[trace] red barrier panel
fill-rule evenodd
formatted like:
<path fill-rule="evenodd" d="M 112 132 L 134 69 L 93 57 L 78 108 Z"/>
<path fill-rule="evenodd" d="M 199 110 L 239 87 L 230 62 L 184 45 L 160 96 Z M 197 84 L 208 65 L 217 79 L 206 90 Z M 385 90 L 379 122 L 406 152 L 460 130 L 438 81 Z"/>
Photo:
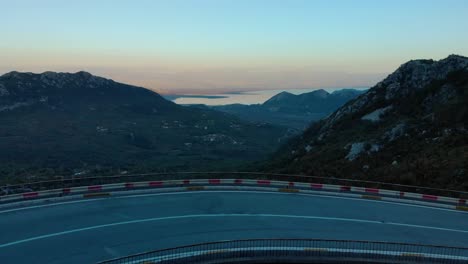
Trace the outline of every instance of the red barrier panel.
<path fill-rule="evenodd" d="M 31 192 L 29 193 L 25 193 L 23 194 L 23 198 L 34 198 L 38 196 L 38 192 Z"/>
<path fill-rule="evenodd" d="M 242 184 L 243 180 L 242 182 L 242 179 L 235 179 L 235 184 Z"/>
<path fill-rule="evenodd" d="M 95 186 L 88 186 L 88 191 L 98 191 L 102 189 L 102 186 L 101 185 L 97 185 Z"/>
<path fill-rule="evenodd" d="M 438 197 L 433 195 L 431 195 L 423 194 L 422 197 L 422 199 L 428 200 L 432 200 L 434 201 L 438 200 Z"/>
<path fill-rule="evenodd" d="M 405 196 L 405 193 L 404 192 L 400 192 L 400 196 L 401 198 Z"/>
<path fill-rule="evenodd" d="M 351 187 L 349 186 L 341 186 L 340 189 L 340 191 L 350 191 L 351 189 Z"/>
<path fill-rule="evenodd" d="M 190 184 L 190 180 L 185 180 L 184 179 L 183 184 L 187 185 Z"/>
<path fill-rule="evenodd" d="M 294 182 L 289 182 L 288 185 L 289 187 L 293 187 L 294 186 Z"/>
<path fill-rule="evenodd" d="M 149 182 L 148 185 L 152 187 L 160 187 L 164 184 L 163 183 L 162 181 L 152 181 L 154 182 Z"/>
<path fill-rule="evenodd" d="M 378 194 L 379 193 L 379 189 L 373 188 L 365 188 L 365 192 Z"/>
<path fill-rule="evenodd" d="M 465 205 L 466 203 L 466 199 L 459 199 L 459 202 L 457 202 L 461 205 Z"/>
<path fill-rule="evenodd" d="M 125 183 L 125 188 L 133 188 L 134 187 L 134 183 Z"/>
<path fill-rule="evenodd" d="M 220 184 L 221 182 L 221 180 L 219 179 L 209 179 L 209 184 Z"/>
<path fill-rule="evenodd" d="M 257 184 L 262 185 L 270 185 L 271 181 L 269 180 L 257 180 Z"/>
<path fill-rule="evenodd" d="M 62 188 L 62 193 L 65 194 L 69 194 L 71 191 L 71 189 L 69 188 L 64 188 L 63 190 Z"/>
<path fill-rule="evenodd" d="M 323 188 L 323 184 L 311 183 L 310 186 L 312 188 L 318 189 L 322 189 Z"/>

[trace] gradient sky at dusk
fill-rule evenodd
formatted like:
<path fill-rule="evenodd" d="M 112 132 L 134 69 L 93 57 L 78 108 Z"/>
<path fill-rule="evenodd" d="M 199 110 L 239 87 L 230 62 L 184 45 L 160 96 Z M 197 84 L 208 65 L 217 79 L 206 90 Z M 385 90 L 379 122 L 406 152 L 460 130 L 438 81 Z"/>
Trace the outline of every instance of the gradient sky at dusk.
<path fill-rule="evenodd" d="M 192 93 L 245 90 L 329 87 L 359 87 L 372 85 L 407 60 L 421 58 L 441 59 L 451 54 L 468 55 L 468 1 L 394 0 L 390 1 L 280 0 L 192 0 L 142 1 L 104 0 L 70 1 L 0 0 L 0 74 L 14 70 L 38 72 L 49 71 L 76 71 L 83 70 L 119 81 L 143 86 L 167 93 L 181 92 Z"/>

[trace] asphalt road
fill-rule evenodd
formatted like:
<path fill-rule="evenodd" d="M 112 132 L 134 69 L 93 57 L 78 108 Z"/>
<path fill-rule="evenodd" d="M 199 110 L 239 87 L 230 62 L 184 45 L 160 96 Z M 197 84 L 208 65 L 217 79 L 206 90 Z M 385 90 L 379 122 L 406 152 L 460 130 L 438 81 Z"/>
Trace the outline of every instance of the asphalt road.
<path fill-rule="evenodd" d="M 58 204 L 0 211 L 0 264 L 19 263 L 92 263 L 102 260 L 157 249 L 204 242 L 237 239 L 264 238 L 308 238 L 341 239 L 384 241 L 462 246 L 468 246 L 468 213 L 446 209 L 342 197 L 283 193 L 210 191 L 200 191 L 163 194 L 150 194 L 135 196 L 125 196 L 87 200 L 81 200 Z"/>

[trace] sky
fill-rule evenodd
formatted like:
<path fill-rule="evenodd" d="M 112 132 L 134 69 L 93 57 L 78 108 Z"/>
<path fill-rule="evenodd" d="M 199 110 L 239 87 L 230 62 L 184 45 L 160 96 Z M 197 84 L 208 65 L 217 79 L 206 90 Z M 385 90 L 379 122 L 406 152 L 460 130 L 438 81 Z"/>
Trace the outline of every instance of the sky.
<path fill-rule="evenodd" d="M 183 93 L 200 94 L 253 90 L 349 87 L 367 87 L 373 85 L 406 61 L 413 59 L 440 59 L 452 54 L 468 56 L 468 0 L 391 0 L 341 0 L 166 0 L 84 0 L 76 1 L 54 0 L 0 0 L 0 74 L 15 70 L 34 72 L 52 71 L 73 72 L 82 70 L 118 81 L 141 86 L 166 94 Z"/>

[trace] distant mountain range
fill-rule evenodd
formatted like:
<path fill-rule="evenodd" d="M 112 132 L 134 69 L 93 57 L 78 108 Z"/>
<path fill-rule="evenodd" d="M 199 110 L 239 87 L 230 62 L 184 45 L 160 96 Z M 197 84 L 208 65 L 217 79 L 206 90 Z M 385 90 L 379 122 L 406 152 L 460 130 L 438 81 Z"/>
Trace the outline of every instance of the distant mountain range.
<path fill-rule="evenodd" d="M 296 173 L 332 177 L 339 177 L 468 190 L 468 57 L 452 55 L 442 60 L 413 60 L 404 64 L 382 81 L 367 91 L 343 90 L 331 93 L 321 90 L 299 95 L 282 92 L 260 105 L 194 106 L 181 106 L 166 100 L 156 93 L 146 89 L 116 82 L 84 72 L 72 73 L 47 72 L 40 74 L 12 72 L 0 76 L 0 182 L 60 175 L 83 175 L 92 174 L 178 170 L 240 169 L 248 162 L 264 159 L 271 153 L 271 158 L 256 167 L 260 170 L 281 173 Z M 292 130 L 285 127 L 301 128 L 308 127 L 301 135 L 291 138 Z"/>
<path fill-rule="evenodd" d="M 365 92 L 361 90 L 349 89 L 339 90 L 329 94 L 326 90 L 321 89 L 314 91 L 297 95 L 286 92 L 282 92 L 274 96 L 262 104 L 249 105 L 237 104 L 214 106 L 208 107 L 216 110 L 232 114 L 242 119 L 254 122 L 265 122 L 277 125 L 280 125 L 297 129 L 302 130 L 306 128 L 313 122 L 325 117 L 348 101 Z"/>
<path fill-rule="evenodd" d="M 288 129 L 266 124 L 254 124 L 242 121 L 234 116 L 209 109 L 189 109 L 166 100 L 156 93 L 146 89 L 115 82 L 111 80 L 91 75 L 87 72 L 69 73 L 46 72 L 41 74 L 11 72 L 0 76 L 0 178 L 20 176 L 37 177 L 44 175 L 61 175 L 99 173 L 106 171 L 127 170 L 146 171 L 232 168 L 243 162 L 263 158 L 277 147 L 287 135 Z"/>
<path fill-rule="evenodd" d="M 274 157 L 262 169 L 267 171 L 297 173 L 322 176 L 351 178 L 456 189 L 468 191 L 468 95 L 468 58 L 462 56 L 452 55 L 440 61 L 426 60 L 415 60 L 405 63 L 385 79 L 363 94 L 338 109 L 328 117 L 314 124 L 301 135 L 292 139 L 279 150 Z"/>

